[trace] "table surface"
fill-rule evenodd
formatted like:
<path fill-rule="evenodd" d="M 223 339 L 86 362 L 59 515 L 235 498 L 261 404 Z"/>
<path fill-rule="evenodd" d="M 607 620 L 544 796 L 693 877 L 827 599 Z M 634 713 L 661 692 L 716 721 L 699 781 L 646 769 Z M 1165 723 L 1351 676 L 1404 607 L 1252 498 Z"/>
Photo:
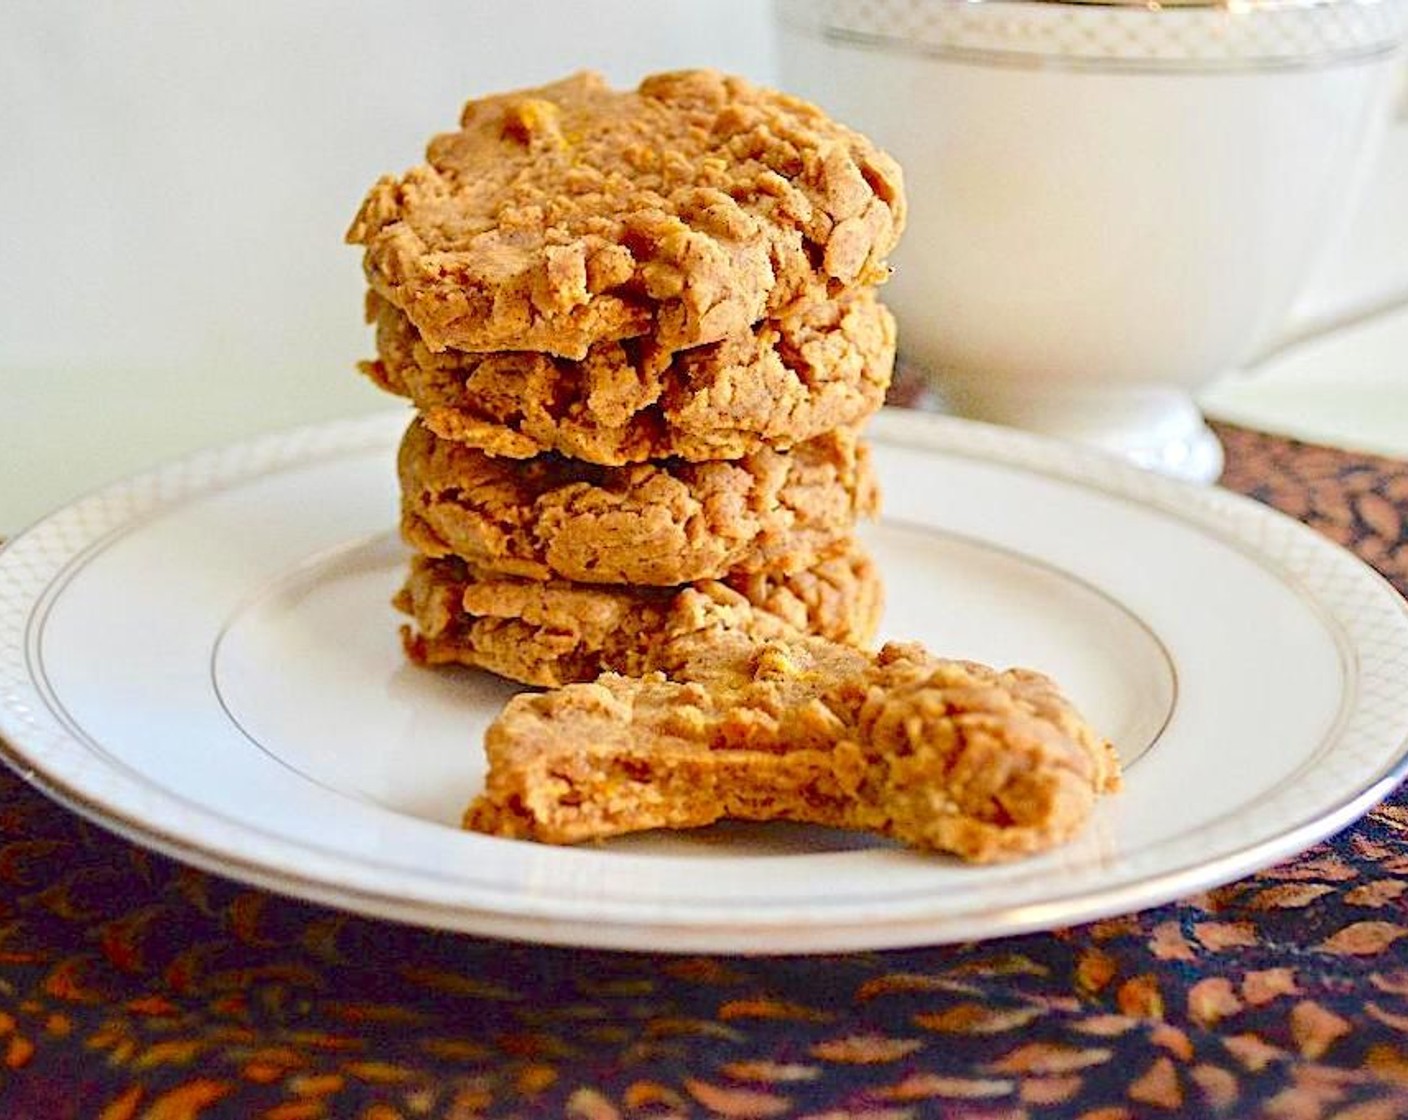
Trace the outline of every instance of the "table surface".
<path fill-rule="evenodd" d="M 30 1117 L 378 1117 L 567 1116 L 592 1120 L 677 1116 L 770 1117 L 1079 1117 L 1096 1120 L 1179 1114 L 1368 1120 L 1408 1115 L 1408 799 L 1401 791 L 1338 836 L 1277 867 L 1175 904 L 1051 933 L 930 949 L 806 958 L 688 957 L 543 948 L 400 927 L 274 896 L 178 865 L 85 824 L 8 774 L 0 774 L 0 1113 Z M 1287 511 L 1351 548 L 1408 591 L 1408 462 L 1327 448 L 1221 425 L 1229 461 L 1223 484 Z"/>

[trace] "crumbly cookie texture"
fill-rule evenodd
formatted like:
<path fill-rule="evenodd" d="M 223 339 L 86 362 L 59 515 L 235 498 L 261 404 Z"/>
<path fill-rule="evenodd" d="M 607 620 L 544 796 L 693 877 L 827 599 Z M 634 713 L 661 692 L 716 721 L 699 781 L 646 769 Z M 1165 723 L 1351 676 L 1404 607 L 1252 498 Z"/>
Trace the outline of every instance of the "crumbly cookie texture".
<path fill-rule="evenodd" d="M 638 588 L 528 580 L 478 573 L 457 558 L 414 557 L 408 580 L 394 602 L 416 623 L 403 629 L 406 652 L 420 664 L 465 664 L 531 685 L 550 686 L 591 680 L 607 670 L 637 676 L 658 662 L 662 649 L 689 635 L 719 627 L 722 615 L 730 626 L 756 637 L 814 634 L 848 644 L 864 644 L 873 637 L 883 607 L 883 587 L 872 561 L 855 543 L 848 552 L 789 576 L 745 574 L 673 588 Z"/>
<path fill-rule="evenodd" d="M 551 451 L 592 463 L 615 465 L 674 457 L 692 460 L 735 459 L 766 446 L 783 450 L 834 428 L 857 426 L 880 407 L 891 377 L 895 352 L 895 321 L 869 288 L 840 299 L 809 305 L 785 320 L 767 320 L 740 335 L 674 354 L 660 352 L 650 339 L 597 343 L 581 362 L 532 351 L 467 352 L 430 350 L 406 316 L 373 292 L 368 297 L 368 318 L 376 324 L 378 359 L 358 367 L 382 388 L 413 400 L 426 426 L 441 437 L 475 446 L 496 457 L 527 458 Z"/>
<path fill-rule="evenodd" d="M 348 241 L 364 246 L 364 270 L 371 287 L 408 315 L 429 347 L 486 351 L 530 348 L 581 360 L 593 343 L 651 334 L 666 352 L 743 334 L 752 323 L 887 277 L 886 258 L 902 231 L 905 209 L 900 168 L 891 158 L 811 104 L 713 71 L 696 70 L 653 75 L 633 91 L 615 92 L 596 74 L 582 73 L 546 86 L 469 101 L 457 131 L 437 136 L 428 144 L 426 164 L 376 182 L 347 232 Z"/>
<path fill-rule="evenodd" d="M 826 434 L 784 453 L 765 448 L 738 460 L 697 463 L 667 461 L 608 468 L 550 455 L 527 460 L 498 459 L 468 446 L 439 438 L 417 421 L 409 427 L 399 453 L 403 508 L 402 533 L 410 545 L 427 556 L 458 555 L 480 570 L 538 580 L 561 579 L 590 583 L 668 586 L 752 571 L 795 573 L 847 548 L 856 516 L 874 512 L 878 499 L 865 445 L 847 429 Z"/>
<path fill-rule="evenodd" d="M 988 862 L 1039 852 L 1075 836 L 1100 795 L 1119 787 L 1119 766 L 1114 750 L 1089 727 L 1051 681 L 1040 674 L 935 658 L 916 645 L 887 645 L 876 655 L 815 638 L 757 641 L 735 631 L 683 639 L 670 672 L 632 678 L 607 673 L 596 682 L 513 698 L 486 734 L 487 790 L 466 810 L 465 827 L 505 837 L 569 844 L 649 829 L 698 827 L 724 818 L 798 821 L 877 832 L 918 848 L 954 853 L 969 861 Z"/>

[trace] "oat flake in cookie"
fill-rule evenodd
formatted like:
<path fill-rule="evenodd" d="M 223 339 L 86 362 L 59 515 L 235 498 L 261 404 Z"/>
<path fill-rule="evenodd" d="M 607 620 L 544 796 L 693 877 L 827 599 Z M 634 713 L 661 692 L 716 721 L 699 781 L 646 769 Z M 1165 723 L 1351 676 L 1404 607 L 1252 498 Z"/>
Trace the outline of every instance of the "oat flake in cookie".
<path fill-rule="evenodd" d="M 901 174 L 895 161 L 809 103 L 710 70 L 655 74 L 631 92 L 612 91 L 597 74 L 583 73 L 543 87 L 473 100 L 463 110 L 460 130 L 433 138 L 424 164 L 375 184 L 348 231 L 348 241 L 365 246 L 364 269 L 371 287 L 410 318 L 430 349 L 491 350 L 528 349 L 581 359 L 593 343 L 647 335 L 665 352 L 701 345 L 746 331 L 753 323 L 882 279 L 905 218 Z"/>

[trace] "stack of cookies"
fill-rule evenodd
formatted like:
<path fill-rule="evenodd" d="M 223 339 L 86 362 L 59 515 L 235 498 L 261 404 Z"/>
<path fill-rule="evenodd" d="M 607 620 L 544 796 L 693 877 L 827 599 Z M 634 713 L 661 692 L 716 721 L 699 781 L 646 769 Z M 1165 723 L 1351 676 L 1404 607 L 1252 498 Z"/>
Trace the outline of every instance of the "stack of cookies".
<path fill-rule="evenodd" d="M 418 662 L 472 664 L 525 683 L 552 685 L 644 669 L 658 645 L 699 625 L 700 604 L 735 614 L 759 638 L 810 633 L 853 644 L 868 641 L 879 617 L 881 584 L 853 535 L 857 517 L 872 513 L 878 500 L 860 427 L 882 402 L 894 361 L 894 321 L 873 294 L 904 221 L 899 167 L 871 144 L 805 102 L 706 70 L 655 75 L 630 92 L 611 91 L 595 74 L 468 103 L 459 130 L 431 140 L 425 164 L 373 186 L 347 236 L 362 247 L 378 357 L 361 368 L 385 389 L 411 399 L 417 411 L 401 445 L 402 534 L 416 552 L 398 604 L 415 622 L 405 631 L 408 654 Z"/>

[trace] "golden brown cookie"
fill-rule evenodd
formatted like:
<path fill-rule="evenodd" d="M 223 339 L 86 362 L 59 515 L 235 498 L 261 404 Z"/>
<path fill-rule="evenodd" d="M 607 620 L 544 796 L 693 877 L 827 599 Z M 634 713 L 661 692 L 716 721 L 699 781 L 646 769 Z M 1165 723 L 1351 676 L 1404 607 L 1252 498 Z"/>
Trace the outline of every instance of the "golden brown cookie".
<path fill-rule="evenodd" d="M 701 629 L 729 625 L 759 637 L 811 633 L 845 643 L 864 644 L 872 638 L 881 615 L 883 590 L 876 568 L 857 544 L 849 552 L 789 576 L 740 575 L 673 588 L 637 588 L 536 581 L 478 573 L 457 558 L 413 558 L 410 575 L 395 604 L 416 622 L 402 631 L 408 655 L 420 664 L 465 664 L 528 684 L 552 685 L 591 680 L 606 670 L 639 675 L 658 659 L 661 648 Z"/>
<path fill-rule="evenodd" d="M 765 446 L 785 449 L 837 427 L 854 427 L 880 408 L 890 381 L 895 351 L 894 319 L 868 288 L 840 300 L 812 305 L 785 321 L 768 320 L 739 337 L 662 356 L 647 339 L 598 343 L 581 362 L 527 350 L 477 354 L 451 350 L 436 353 L 424 345 L 408 318 L 373 293 L 368 299 L 369 317 L 376 323 L 378 359 L 358 367 L 383 388 L 413 400 L 426 426 L 441 437 L 475 446 L 493 455 L 524 459 L 549 451 L 592 463 L 615 465 L 672 457 L 696 461 L 737 458 Z"/>
<path fill-rule="evenodd" d="M 670 586 L 747 571 L 797 572 L 847 547 L 857 514 L 873 513 L 878 501 L 867 450 L 851 431 L 837 430 L 785 452 L 763 449 L 738 460 L 691 463 L 671 460 L 607 468 L 549 454 L 526 460 L 497 459 L 466 445 L 441 439 L 413 420 L 402 443 L 399 458 L 405 539 L 423 555 L 459 555 L 481 570 L 539 580 L 564 579 L 578 582 Z"/>
<path fill-rule="evenodd" d="M 809 103 L 711 71 L 699 70 L 648 76 L 635 91 L 613 92 L 596 74 L 582 73 L 549 85 L 469 101 L 456 132 L 439 135 L 428 144 L 426 163 L 374 185 L 347 233 L 348 241 L 364 246 L 364 270 L 372 288 L 409 316 L 429 348 L 486 351 L 527 348 L 582 359 L 593 343 L 651 334 L 662 351 L 673 351 L 743 334 L 755 322 L 884 278 L 905 217 L 900 169 L 892 159 Z"/>
<path fill-rule="evenodd" d="M 1100 796 L 1119 787 L 1119 766 L 1112 748 L 1089 727 L 1051 681 L 1040 674 L 935 658 L 916 645 L 887 645 L 878 655 L 814 638 L 759 641 L 734 629 L 697 642 L 668 678 L 659 672 L 639 679 L 607 673 L 596 682 L 514 697 L 486 734 L 487 787 L 466 812 L 465 827 L 504 836 L 568 844 L 649 829 L 696 827 L 725 818 L 797 821 L 877 832 L 914 846 L 985 862 L 1042 851 L 1075 835 Z"/>

